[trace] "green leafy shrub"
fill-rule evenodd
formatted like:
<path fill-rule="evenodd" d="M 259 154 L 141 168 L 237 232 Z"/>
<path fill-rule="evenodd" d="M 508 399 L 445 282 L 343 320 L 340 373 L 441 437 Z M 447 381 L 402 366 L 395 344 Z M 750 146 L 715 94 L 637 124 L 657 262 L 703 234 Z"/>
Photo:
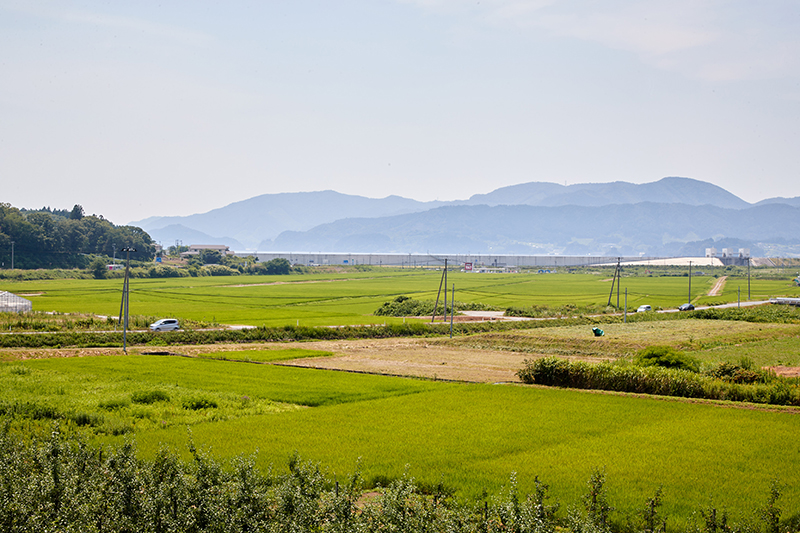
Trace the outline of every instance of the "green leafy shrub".
<path fill-rule="evenodd" d="M 112 400 L 103 401 L 98 404 L 98 407 L 105 410 L 110 411 L 121 409 L 126 407 L 131 403 L 126 399 L 110 399 Z"/>
<path fill-rule="evenodd" d="M 166 392 L 158 390 L 153 390 L 151 391 L 138 391 L 132 394 L 131 401 L 138 404 L 150 404 L 163 401 L 169 401 L 170 397 Z"/>
<path fill-rule="evenodd" d="M 668 346 L 652 346 L 642 349 L 636 356 L 634 362 L 640 366 L 658 366 L 666 368 L 681 369 L 696 372 L 700 372 L 700 361 L 680 351 Z"/>
<path fill-rule="evenodd" d="M 70 418 L 76 425 L 81 426 L 90 426 L 94 427 L 101 426 L 104 422 L 104 416 L 90 413 L 80 412 L 80 413 L 71 414 Z"/>
<path fill-rule="evenodd" d="M 190 275 L 186 269 L 163 265 L 155 265 L 148 268 L 147 273 L 149 278 L 166 278 L 189 277 Z"/>
<path fill-rule="evenodd" d="M 722 362 L 714 368 L 708 371 L 707 374 L 713 377 L 734 383 L 750 384 L 759 382 L 766 383 L 770 374 L 750 369 L 744 368 L 734 363 Z"/>
<path fill-rule="evenodd" d="M 200 268 L 200 276 L 228 276 L 239 275 L 240 273 L 238 270 L 227 266 L 216 264 L 210 264 L 204 266 Z"/>
<path fill-rule="evenodd" d="M 219 407 L 216 401 L 211 399 L 201 397 L 199 398 L 191 398 L 183 401 L 183 408 L 191 410 L 197 410 L 213 408 Z"/>

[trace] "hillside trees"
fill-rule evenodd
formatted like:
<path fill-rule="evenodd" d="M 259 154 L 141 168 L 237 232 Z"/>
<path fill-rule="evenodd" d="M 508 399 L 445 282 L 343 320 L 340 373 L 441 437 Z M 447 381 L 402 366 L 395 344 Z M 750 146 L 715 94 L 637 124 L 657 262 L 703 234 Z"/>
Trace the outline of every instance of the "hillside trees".
<path fill-rule="evenodd" d="M 131 254 L 131 259 L 148 260 L 153 259 L 155 247 L 149 235 L 140 228 L 131 226 L 116 226 L 101 216 L 84 215 L 82 206 L 76 204 L 71 211 L 61 210 L 22 211 L 6 203 L 0 203 L 0 262 L 4 268 L 11 268 L 13 242 L 14 267 L 23 269 L 42 268 L 84 268 L 90 261 L 86 254 L 112 255 L 114 250 L 127 246 L 133 246 L 138 252 Z"/>

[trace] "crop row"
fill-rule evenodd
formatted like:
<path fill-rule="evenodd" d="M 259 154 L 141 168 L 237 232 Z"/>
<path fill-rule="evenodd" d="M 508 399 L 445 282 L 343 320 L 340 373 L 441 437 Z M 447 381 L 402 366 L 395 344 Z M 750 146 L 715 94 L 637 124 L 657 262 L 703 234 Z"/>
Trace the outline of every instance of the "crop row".
<path fill-rule="evenodd" d="M 295 454 L 288 461 L 288 473 L 262 475 L 249 457 L 238 457 L 229 465 L 222 465 L 190 444 L 192 460 L 186 464 L 164 448 L 151 461 L 137 459 L 134 445 L 128 443 L 109 449 L 94 448 L 72 437 L 64 437 L 55 425 L 49 438 L 24 442 L 9 435 L 7 423 L 0 431 L 0 530 L 9 533 L 36 531 L 127 532 L 298 532 L 302 531 L 343 532 L 403 531 L 410 532 L 498 532 L 502 531 L 548 533 L 560 531 L 609 533 L 619 531 L 652 533 L 666 531 L 670 517 L 661 516 L 662 489 L 658 489 L 635 516 L 616 516 L 606 490 L 605 473 L 594 471 L 581 502 L 560 514 L 561 505 L 550 501 L 549 487 L 536 478 L 533 493 L 519 494 L 514 473 L 504 493 L 472 502 L 455 502 L 444 485 L 419 486 L 408 474 L 392 481 L 372 499 L 364 499 L 364 482 L 357 472 L 340 483 L 323 475 L 319 464 L 303 461 Z M 774 482 L 764 503 L 756 508 L 760 520 L 731 528 L 726 513 L 712 505 L 699 510 L 696 532 L 741 531 L 772 533 L 797 530 L 800 515 L 782 516 L 781 486 Z"/>

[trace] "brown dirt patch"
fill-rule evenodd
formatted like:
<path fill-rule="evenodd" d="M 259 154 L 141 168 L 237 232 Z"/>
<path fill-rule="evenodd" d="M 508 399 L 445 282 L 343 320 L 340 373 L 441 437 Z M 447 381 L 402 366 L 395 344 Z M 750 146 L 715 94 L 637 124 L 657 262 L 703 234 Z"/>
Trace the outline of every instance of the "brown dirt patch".
<path fill-rule="evenodd" d="M 334 352 L 333 357 L 302 359 L 284 363 L 303 367 L 420 377 L 435 379 L 477 382 L 518 382 L 515 372 L 521 367 L 524 359 L 531 355 L 510 352 L 470 349 L 435 345 L 424 339 L 375 339 L 367 340 L 339 341 L 303 343 L 303 347 Z"/>
<path fill-rule="evenodd" d="M 766 367 L 772 370 L 779 376 L 786 377 L 800 377 L 800 367 L 775 366 L 773 367 Z"/>

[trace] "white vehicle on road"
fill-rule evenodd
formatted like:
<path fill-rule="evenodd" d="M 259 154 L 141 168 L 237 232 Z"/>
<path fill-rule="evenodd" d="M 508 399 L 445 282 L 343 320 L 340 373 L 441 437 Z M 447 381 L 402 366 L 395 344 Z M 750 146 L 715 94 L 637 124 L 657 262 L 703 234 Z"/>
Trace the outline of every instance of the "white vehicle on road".
<path fill-rule="evenodd" d="M 152 331 L 169 331 L 176 330 L 180 329 L 179 321 L 176 319 L 169 318 L 165 319 L 161 319 L 155 322 L 149 326 Z"/>

